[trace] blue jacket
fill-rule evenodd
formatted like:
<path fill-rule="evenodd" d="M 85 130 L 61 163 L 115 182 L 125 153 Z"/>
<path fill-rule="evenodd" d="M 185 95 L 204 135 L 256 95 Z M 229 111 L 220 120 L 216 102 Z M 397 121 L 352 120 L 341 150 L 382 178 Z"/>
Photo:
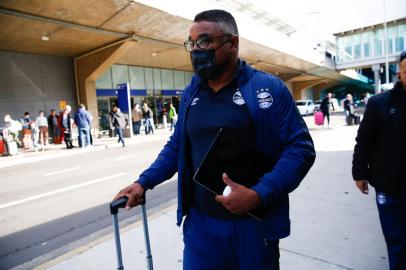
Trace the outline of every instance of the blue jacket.
<path fill-rule="evenodd" d="M 90 127 L 90 123 L 91 121 L 89 112 L 88 112 L 84 109 L 80 108 L 75 115 L 74 120 L 79 129 L 80 128 Z"/>
<path fill-rule="evenodd" d="M 288 193 L 294 190 L 305 176 L 315 160 L 315 153 L 314 146 L 307 127 L 297 109 L 291 94 L 284 83 L 278 78 L 266 73 L 253 69 L 243 61 L 236 76 L 238 85 L 254 122 L 256 133 L 257 148 L 266 155 L 277 161 L 272 171 L 264 175 L 252 189 L 258 193 L 264 205 L 268 206 L 269 210 L 264 222 L 267 238 L 272 239 L 278 239 L 288 236 L 290 232 L 289 207 Z M 140 175 L 138 182 L 146 189 L 150 189 L 171 177 L 178 171 L 178 198 L 177 225 L 181 224 L 183 216 L 187 214 L 190 207 L 190 195 L 192 177 L 190 169 L 186 164 L 186 140 L 185 121 L 188 110 L 199 89 L 200 80 L 198 76 L 194 76 L 190 84 L 185 90 L 179 109 L 178 119 L 174 133 L 164 147 L 153 164 Z"/>

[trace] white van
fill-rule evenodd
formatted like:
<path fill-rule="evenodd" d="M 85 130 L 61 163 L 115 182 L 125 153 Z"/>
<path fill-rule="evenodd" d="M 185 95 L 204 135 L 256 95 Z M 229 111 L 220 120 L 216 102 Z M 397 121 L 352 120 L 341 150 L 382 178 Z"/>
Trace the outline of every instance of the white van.
<path fill-rule="evenodd" d="M 296 103 L 296 105 L 301 115 L 306 115 L 306 116 L 314 113 L 315 107 L 313 100 L 297 100 Z"/>

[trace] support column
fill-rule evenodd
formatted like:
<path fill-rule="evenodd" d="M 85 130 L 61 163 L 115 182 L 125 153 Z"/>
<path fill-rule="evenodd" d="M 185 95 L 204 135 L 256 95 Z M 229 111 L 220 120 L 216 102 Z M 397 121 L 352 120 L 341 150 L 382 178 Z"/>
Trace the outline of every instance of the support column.
<path fill-rule="evenodd" d="M 135 45 L 135 41 L 126 40 L 95 51 L 75 59 L 75 73 L 77 86 L 78 102 L 84 104 L 93 117 L 92 124 L 91 122 L 92 128 L 99 128 L 98 113 L 96 91 L 96 79 L 106 72 L 106 70 Z"/>
<path fill-rule="evenodd" d="M 380 73 L 380 66 L 379 64 L 375 64 L 371 66 L 374 73 L 375 92 L 375 94 L 379 94 L 381 92 L 381 88 Z"/>

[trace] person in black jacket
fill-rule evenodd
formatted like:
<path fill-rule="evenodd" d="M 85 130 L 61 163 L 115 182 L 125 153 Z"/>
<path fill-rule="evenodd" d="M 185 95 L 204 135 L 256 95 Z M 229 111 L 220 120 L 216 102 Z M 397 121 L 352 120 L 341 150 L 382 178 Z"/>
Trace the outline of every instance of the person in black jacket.
<path fill-rule="evenodd" d="M 117 133 L 119 137 L 118 142 L 122 142 L 122 146 L 125 147 L 124 137 L 123 134 L 123 130 L 127 127 L 128 123 L 128 119 L 121 111 L 117 106 L 114 106 L 110 114 L 111 116 L 111 123 L 112 125 L 115 129 L 116 135 Z"/>
<path fill-rule="evenodd" d="M 355 107 L 355 103 L 354 105 L 353 99 L 351 94 L 347 94 L 346 99 L 345 99 L 343 104 L 346 117 L 346 121 L 348 125 L 352 125 L 356 120 Z"/>
<path fill-rule="evenodd" d="M 320 109 L 323 114 L 323 123 L 324 121 L 324 120 L 327 116 L 327 121 L 329 127 L 330 125 L 330 105 L 334 111 L 335 110 L 334 106 L 331 100 L 332 97 L 332 93 L 328 93 L 325 98 L 324 97 L 320 105 Z"/>
<path fill-rule="evenodd" d="M 71 107 L 70 105 L 66 105 L 65 109 L 62 116 L 62 126 L 64 130 L 64 139 L 67 149 L 71 149 L 75 147 L 73 145 L 72 130 L 72 124 L 70 112 L 71 112 Z"/>
<path fill-rule="evenodd" d="M 387 246 L 390 269 L 406 269 L 406 50 L 401 55 L 399 63 L 400 71 L 399 80 L 395 85 L 393 89 L 370 98 L 367 105 L 356 139 L 356 143 L 354 151 L 352 172 L 356 185 L 362 193 L 368 194 L 368 183 L 376 189 L 376 198 L 381 225 Z"/>

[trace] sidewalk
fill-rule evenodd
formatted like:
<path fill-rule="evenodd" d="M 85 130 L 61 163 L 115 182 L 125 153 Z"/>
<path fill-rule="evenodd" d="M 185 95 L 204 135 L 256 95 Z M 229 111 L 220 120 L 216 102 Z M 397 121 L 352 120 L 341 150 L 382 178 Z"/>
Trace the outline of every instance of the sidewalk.
<path fill-rule="evenodd" d="M 281 255 L 281 270 L 331 270 L 335 269 L 388 270 L 385 245 L 381 231 L 373 193 L 366 197 L 357 191 L 351 177 L 351 163 L 354 140 L 358 126 L 344 126 L 343 116 L 332 116 L 332 129 L 314 126 L 312 116 L 305 118 L 314 139 L 317 152 L 316 163 L 297 190 L 290 195 L 291 207 L 292 232 L 290 237 L 280 241 Z M 149 229 L 151 240 L 151 246 L 155 269 L 182 269 L 182 230 L 175 225 L 177 206 L 173 205 L 155 214 L 149 216 Z M 110 234 L 39 266 L 34 269 L 68 270 L 85 269 L 91 270 L 108 269 L 116 269 L 116 260 L 113 234 Z M 146 269 L 145 248 L 141 219 L 140 215 L 137 222 L 121 229 L 121 241 L 125 269 Z M 145 138 L 152 139 L 152 135 Z"/>

